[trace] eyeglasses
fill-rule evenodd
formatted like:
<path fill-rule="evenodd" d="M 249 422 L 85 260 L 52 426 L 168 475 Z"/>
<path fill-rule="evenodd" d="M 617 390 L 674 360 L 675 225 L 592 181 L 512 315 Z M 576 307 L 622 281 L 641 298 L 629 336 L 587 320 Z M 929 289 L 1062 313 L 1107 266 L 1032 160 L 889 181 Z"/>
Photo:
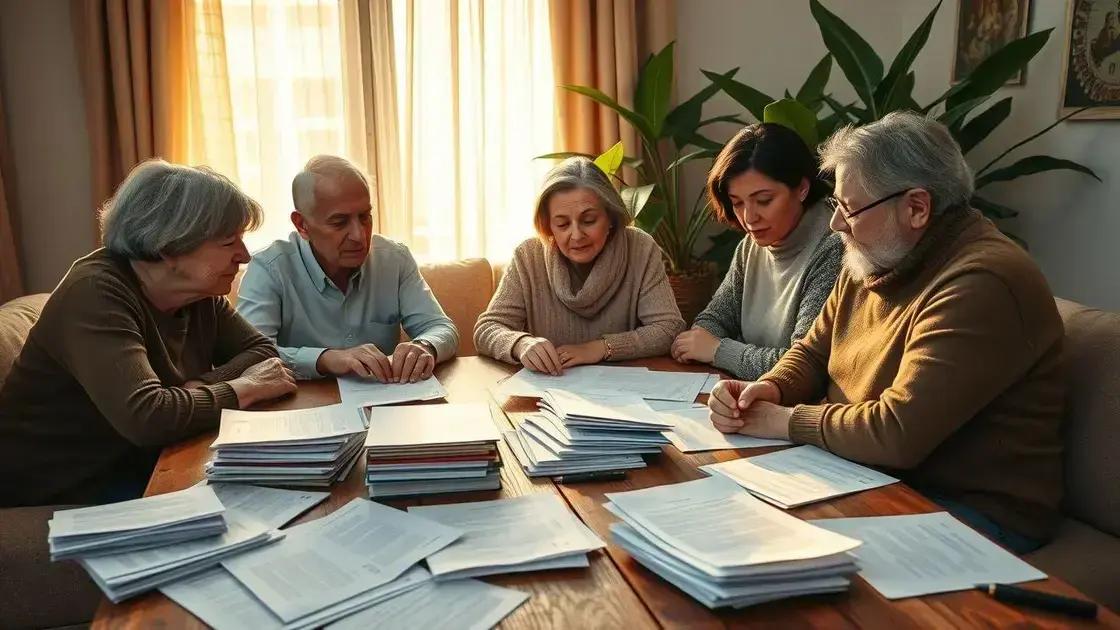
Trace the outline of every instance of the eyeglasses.
<path fill-rule="evenodd" d="M 843 204 L 834 196 L 827 196 L 827 201 L 834 211 L 839 210 L 846 220 L 851 220 L 858 215 L 886 202 L 906 194 L 911 189 L 906 189 L 894 193 L 880 199 L 862 207 L 850 213 L 845 210 Z"/>

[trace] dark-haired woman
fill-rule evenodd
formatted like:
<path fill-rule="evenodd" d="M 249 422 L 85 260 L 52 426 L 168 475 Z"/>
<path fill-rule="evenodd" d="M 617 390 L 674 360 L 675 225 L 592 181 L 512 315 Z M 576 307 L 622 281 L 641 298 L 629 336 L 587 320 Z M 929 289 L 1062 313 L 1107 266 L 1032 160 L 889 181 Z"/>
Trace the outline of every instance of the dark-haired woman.
<path fill-rule="evenodd" d="M 677 336 L 670 351 L 677 361 L 708 363 L 739 378 L 753 380 L 766 373 L 793 344 L 808 332 L 838 277 L 843 255 L 842 241 L 829 228 L 831 211 L 824 199 L 831 187 L 818 178 L 817 160 L 796 132 L 778 124 L 762 123 L 744 128 L 727 143 L 715 160 L 706 184 L 711 203 L 719 219 L 748 233 L 737 248 L 729 271 L 707 308 L 698 315 L 692 328 Z"/>

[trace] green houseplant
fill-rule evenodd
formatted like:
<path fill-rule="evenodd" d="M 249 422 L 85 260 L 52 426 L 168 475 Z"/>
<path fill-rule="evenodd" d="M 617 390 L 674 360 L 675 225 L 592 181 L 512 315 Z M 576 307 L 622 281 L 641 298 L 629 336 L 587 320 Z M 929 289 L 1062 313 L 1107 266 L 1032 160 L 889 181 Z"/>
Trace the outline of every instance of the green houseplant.
<path fill-rule="evenodd" d="M 911 110 L 934 116 L 948 127 L 966 156 L 1006 120 L 1011 111 L 1013 97 L 1006 97 L 972 116 L 996 91 L 1030 62 L 1046 43 L 1053 29 L 1031 34 L 1011 42 L 991 55 L 960 82 L 926 105 L 921 105 L 914 100 L 915 72 L 909 69 L 927 42 L 934 19 L 941 5 L 940 0 L 903 46 L 885 73 L 883 62 L 868 43 L 851 27 L 825 8 L 819 0 L 809 0 L 810 9 L 829 52 L 814 68 L 796 96 L 787 92 L 781 102 L 725 73 L 702 71 L 712 82 L 745 108 L 755 119 L 781 122 L 797 129 L 811 146 L 845 124 L 861 125 L 877 120 L 893 111 Z M 995 220 L 1011 218 L 1019 214 L 1017 210 L 992 201 L 982 194 L 992 184 L 1052 170 L 1073 170 L 1101 180 L 1091 169 L 1076 162 L 1047 155 L 1032 155 L 1001 166 L 1003 159 L 1013 151 L 1044 134 L 1078 112 L 1074 112 L 1016 143 L 976 170 L 976 193 L 971 200 L 973 206 Z M 853 87 L 859 101 L 844 104 L 824 92 L 834 60 Z"/>
<path fill-rule="evenodd" d="M 640 70 L 632 109 L 623 106 L 599 90 L 587 86 L 563 85 L 564 89 L 580 94 L 612 110 L 633 126 L 639 139 L 639 147 L 624 147 L 619 143 L 599 156 L 565 152 L 546 154 L 539 158 L 558 159 L 578 155 L 595 158 L 600 167 L 619 184 L 620 192 L 637 226 L 651 235 L 663 251 L 668 273 L 683 314 L 688 322 L 705 305 L 714 290 L 716 269 L 709 261 L 727 258 L 742 235 L 728 230 L 714 237 L 709 247 L 700 250 L 698 244 L 713 216 L 701 194 L 689 205 L 680 204 L 681 165 L 697 160 L 710 160 L 722 145 L 702 136 L 703 127 L 719 122 L 747 123 L 736 116 L 702 117 L 704 104 L 721 89 L 714 81 L 675 107 L 670 106 L 674 79 L 673 62 L 674 43 L 670 44 L 656 54 L 649 57 Z M 719 76 L 729 78 L 737 72 L 733 70 Z M 634 155 L 625 155 L 627 149 L 635 151 Z"/>

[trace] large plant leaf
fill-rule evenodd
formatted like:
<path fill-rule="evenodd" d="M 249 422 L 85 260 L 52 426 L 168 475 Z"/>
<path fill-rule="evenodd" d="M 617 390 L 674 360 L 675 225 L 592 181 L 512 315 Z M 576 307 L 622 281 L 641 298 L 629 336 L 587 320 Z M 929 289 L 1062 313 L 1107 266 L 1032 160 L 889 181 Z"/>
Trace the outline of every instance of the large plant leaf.
<path fill-rule="evenodd" d="M 667 207 L 665 203 L 660 201 L 646 202 L 643 208 L 634 218 L 634 225 L 652 236 L 657 236 L 655 233 L 663 221 L 667 213 Z M 665 249 L 664 243 L 663 245 L 659 239 L 659 243 Z"/>
<path fill-rule="evenodd" d="M 810 149 L 816 147 L 818 140 L 816 115 L 804 105 L 796 100 L 787 98 L 771 103 L 764 108 L 763 122 L 780 124 L 794 130 L 802 139 Z"/>
<path fill-rule="evenodd" d="M 879 106 L 880 115 L 899 109 L 904 102 L 899 93 L 910 94 L 913 87 L 913 78 L 909 78 L 910 86 L 906 86 L 909 70 L 914 61 L 927 42 L 934 19 L 940 8 L 943 0 L 939 1 L 902 47 L 892 63 L 885 78 L 877 86 L 874 97 Z"/>
<path fill-rule="evenodd" d="M 1004 219 L 1013 218 L 1019 215 L 1019 212 L 1011 208 L 974 195 L 970 201 L 972 206 L 979 210 L 987 216 L 997 219 Z"/>
<path fill-rule="evenodd" d="M 847 118 L 840 114 L 835 112 L 819 120 L 817 124 L 817 128 L 818 138 L 827 138 L 843 125 L 849 122 Z"/>
<path fill-rule="evenodd" d="M 655 183 L 641 186 L 633 187 L 627 187 L 620 190 L 620 195 L 627 209 L 633 218 L 641 214 L 656 187 Z"/>
<path fill-rule="evenodd" d="M 854 122 L 860 124 L 866 124 L 874 121 L 869 118 L 867 111 L 854 106 L 854 103 L 844 105 L 829 95 L 823 95 L 823 99 L 835 113 L 839 115 L 845 122 Z"/>
<path fill-rule="evenodd" d="M 734 100 L 747 109 L 756 120 L 762 120 L 765 106 L 775 100 L 764 93 L 724 75 L 702 69 L 703 74 Z"/>
<path fill-rule="evenodd" d="M 992 94 L 1023 69 L 1045 45 L 1052 30 L 1051 28 L 1012 41 L 991 55 L 981 63 L 959 83 L 948 90 L 945 95 L 934 104 L 943 99 L 947 102 L 946 109 L 951 110 L 965 102 L 983 96 Z"/>
<path fill-rule="evenodd" d="M 700 134 L 696 133 L 691 136 L 688 141 L 687 144 L 706 149 L 717 151 L 722 149 L 723 145 Z"/>
<path fill-rule="evenodd" d="M 977 107 L 990 98 L 990 94 L 963 102 L 951 109 L 947 110 L 936 119 L 951 129 L 957 128 L 967 115 Z"/>
<path fill-rule="evenodd" d="M 711 149 L 699 149 L 680 156 L 666 167 L 666 171 L 672 171 L 678 168 L 685 163 L 698 159 L 710 159 L 715 157 L 719 153 Z"/>
<path fill-rule="evenodd" d="M 876 87 L 883 78 L 883 63 L 873 49 L 860 35 L 837 16 L 829 11 L 817 0 L 810 0 L 810 10 L 820 29 L 825 45 L 871 114 L 873 119 L 880 118 L 874 96 Z"/>
<path fill-rule="evenodd" d="M 736 247 L 745 236 L 742 232 L 729 228 L 710 237 L 711 247 L 700 256 L 701 260 L 716 262 L 721 273 L 725 273 L 729 267 Z"/>
<path fill-rule="evenodd" d="M 713 81 L 707 86 L 669 112 L 665 119 L 665 124 L 661 131 L 662 137 L 667 136 L 672 137 L 678 151 L 685 147 L 699 128 L 715 120 L 701 121 L 703 105 L 722 88 Z M 739 68 L 735 68 L 720 76 L 730 79 L 737 72 Z"/>
<path fill-rule="evenodd" d="M 634 99 L 636 112 L 649 122 L 653 136 L 660 138 L 669 108 L 673 82 L 674 42 L 671 42 L 659 52 L 650 57 L 640 71 Z"/>
<path fill-rule="evenodd" d="M 831 74 L 832 60 L 831 54 L 826 54 L 813 68 L 797 93 L 795 98 L 814 112 L 818 111 L 823 105 L 823 94 Z"/>
<path fill-rule="evenodd" d="M 982 175 L 976 179 L 976 188 L 979 189 L 996 182 L 1012 180 L 1024 176 L 1054 170 L 1073 170 L 1091 176 L 1099 182 L 1101 180 L 1092 169 L 1078 163 L 1068 160 L 1045 155 L 1037 155 L 1023 158 L 1009 166 L 994 170 Z"/>
<path fill-rule="evenodd" d="M 982 141 L 1009 116 L 1011 109 L 1012 97 L 1006 97 L 996 103 L 964 125 L 956 135 L 961 148 L 962 153 L 967 153 L 977 146 Z"/>
<path fill-rule="evenodd" d="M 623 143 L 619 141 L 609 149 L 602 154 L 594 158 L 594 162 L 608 177 L 616 174 L 618 170 L 622 165 L 624 157 L 624 150 Z"/>
<path fill-rule="evenodd" d="M 889 99 L 880 106 L 880 115 L 884 115 L 891 112 L 905 110 L 916 111 L 918 108 L 913 99 L 912 94 L 916 79 L 914 72 L 908 72 L 901 80 L 896 83 L 896 87 L 890 92 Z"/>
<path fill-rule="evenodd" d="M 585 96 L 613 110 L 630 123 L 650 146 L 656 145 L 657 137 L 653 132 L 649 121 L 643 116 L 629 109 L 622 106 L 613 99 L 597 89 L 584 86 L 572 85 L 562 85 L 563 89 Z"/>
<path fill-rule="evenodd" d="M 733 123 L 745 126 L 750 124 L 749 122 L 742 119 L 735 115 L 724 115 L 703 120 L 698 123 L 697 128 L 701 128 L 711 124 L 724 122 L 729 123 Z"/>
<path fill-rule="evenodd" d="M 1009 154 L 1020 147 L 1043 135 L 1064 121 L 1085 111 L 1089 107 L 1085 107 L 1073 111 L 1059 118 L 1048 126 L 1013 145 L 998 155 L 990 161 L 983 167 L 975 172 L 978 176 L 983 174 Z"/>

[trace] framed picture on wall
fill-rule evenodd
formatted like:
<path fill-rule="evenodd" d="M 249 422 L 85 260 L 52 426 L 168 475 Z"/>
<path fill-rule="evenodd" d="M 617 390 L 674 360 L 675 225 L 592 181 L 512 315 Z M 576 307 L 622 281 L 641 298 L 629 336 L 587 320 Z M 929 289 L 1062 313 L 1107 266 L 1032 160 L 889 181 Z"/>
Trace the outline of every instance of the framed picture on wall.
<path fill-rule="evenodd" d="M 1030 0 L 959 0 L 952 78 L 953 83 L 959 82 L 988 57 L 1011 41 L 1026 36 L 1029 18 Z M 1007 85 L 1020 85 L 1023 81 L 1023 72 L 1021 71 L 1008 81 Z"/>
<path fill-rule="evenodd" d="M 1090 108 L 1075 116 L 1076 119 L 1120 119 L 1120 0 L 1070 0 L 1067 19 L 1067 36 L 1063 67 L 1061 112 L 1062 116 L 1085 107 Z"/>

